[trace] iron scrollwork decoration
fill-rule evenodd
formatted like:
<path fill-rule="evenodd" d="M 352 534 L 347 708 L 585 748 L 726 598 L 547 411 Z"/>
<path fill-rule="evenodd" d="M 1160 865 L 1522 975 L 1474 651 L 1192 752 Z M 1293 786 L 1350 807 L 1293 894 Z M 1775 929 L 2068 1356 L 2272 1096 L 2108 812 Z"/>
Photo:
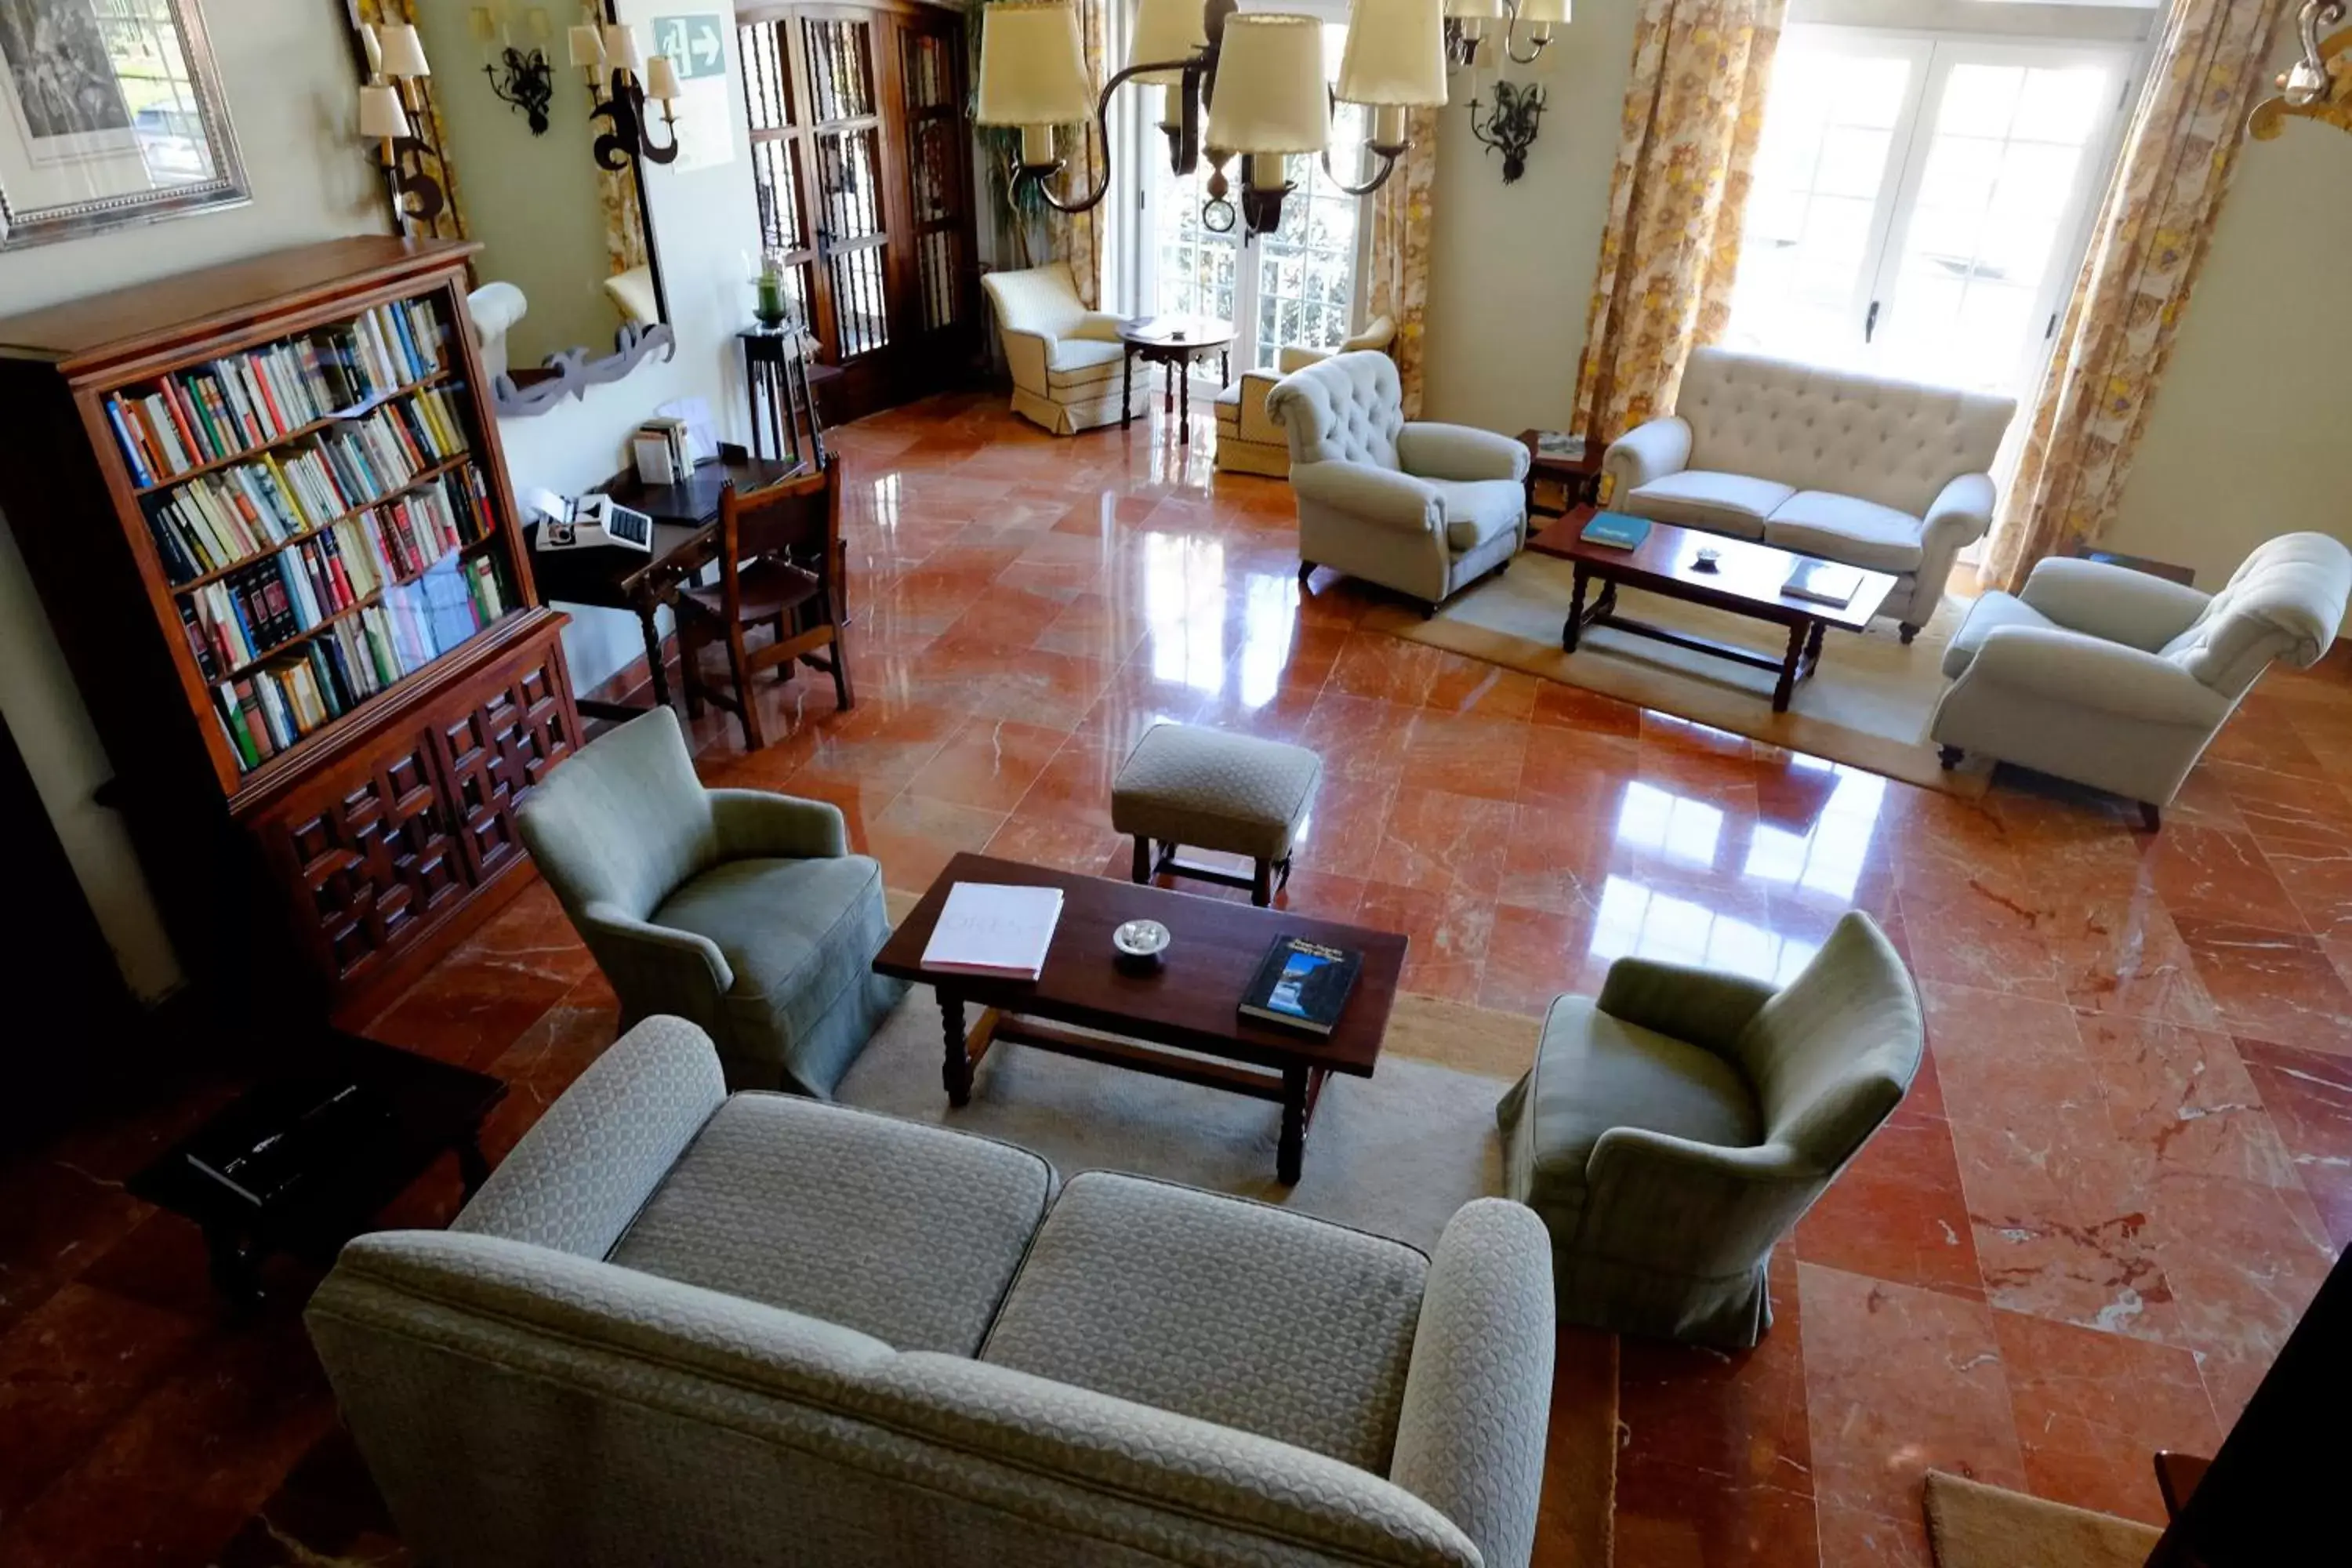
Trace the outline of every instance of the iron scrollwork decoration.
<path fill-rule="evenodd" d="M 1469 105 L 1471 130 L 1489 153 L 1499 151 L 1503 153 L 1503 179 L 1506 185 L 1517 182 L 1525 172 L 1527 155 L 1538 132 L 1540 117 L 1548 102 L 1544 88 L 1535 83 L 1517 84 L 1498 78 L 1495 85 L 1495 103 L 1482 123 L 1480 105 L 1475 95 Z"/>
<path fill-rule="evenodd" d="M 658 165 L 673 163 L 680 154 L 673 110 L 665 101 L 661 119 L 670 136 L 667 145 L 658 145 L 651 139 L 645 89 L 631 71 L 615 67 L 610 72 L 610 95 L 592 110 L 590 119 L 609 121 L 610 130 L 598 135 L 593 145 L 594 160 L 600 167 L 615 173 L 626 169 L 632 157 Z"/>
<path fill-rule="evenodd" d="M 553 92 L 553 66 L 543 50 L 534 47 L 525 52 L 509 44 L 504 47 L 496 61 L 482 68 L 497 98 L 525 114 L 532 135 L 544 135 L 550 128 L 550 111 Z"/>
<path fill-rule="evenodd" d="M 656 355 L 665 362 L 675 358 L 676 340 L 672 328 L 665 322 L 647 327 L 626 325 L 617 331 L 614 353 L 597 359 L 585 345 L 548 356 L 540 369 L 520 383 L 512 374 L 499 374 L 490 379 L 494 405 L 501 416 L 519 417 L 545 414 L 568 395 L 583 401 L 590 386 L 620 381 L 642 361 Z"/>

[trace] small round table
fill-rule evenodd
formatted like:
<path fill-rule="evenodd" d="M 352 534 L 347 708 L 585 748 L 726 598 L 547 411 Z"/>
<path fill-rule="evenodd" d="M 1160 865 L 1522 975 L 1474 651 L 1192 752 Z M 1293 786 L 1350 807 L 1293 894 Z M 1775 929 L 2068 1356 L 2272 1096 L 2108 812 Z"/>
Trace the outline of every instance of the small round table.
<path fill-rule="evenodd" d="M 1180 443 L 1189 443 L 1189 364 L 1213 352 L 1220 360 L 1220 385 L 1229 380 L 1229 350 L 1234 330 L 1232 323 L 1207 317 L 1176 314 L 1131 319 L 1119 324 L 1118 334 L 1123 346 L 1122 428 L 1132 424 L 1133 365 L 1137 359 L 1165 366 L 1164 411 L 1180 412 Z"/>

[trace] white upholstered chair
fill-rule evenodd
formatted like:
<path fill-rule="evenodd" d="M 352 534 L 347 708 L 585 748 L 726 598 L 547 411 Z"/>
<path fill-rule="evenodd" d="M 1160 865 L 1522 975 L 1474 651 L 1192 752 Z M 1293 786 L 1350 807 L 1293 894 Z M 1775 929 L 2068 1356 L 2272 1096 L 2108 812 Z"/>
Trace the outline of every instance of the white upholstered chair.
<path fill-rule="evenodd" d="M 1083 306 L 1067 265 L 1058 261 L 1026 270 L 988 273 L 981 279 L 995 310 L 1003 346 L 1014 384 L 1013 410 L 1056 435 L 1069 435 L 1117 421 L 1120 416 L 1124 349 L 1118 337 L 1118 317 Z"/>
<path fill-rule="evenodd" d="M 528 301 L 521 289 L 508 281 L 491 281 L 471 291 L 467 297 L 467 315 L 475 332 L 484 376 L 492 379 L 509 373 L 509 332 L 528 312 Z"/>
<path fill-rule="evenodd" d="M 608 300 L 625 322 L 640 327 L 651 327 L 661 322 L 660 302 L 650 265 L 642 265 L 607 278 L 603 286 Z"/>
<path fill-rule="evenodd" d="M 2150 829 L 2221 725 L 2273 658 L 2307 668 L 2327 651 L 2337 633 L 2352 587 L 2352 552 L 2328 535 L 2305 531 L 2273 539 L 2251 553 L 2220 591 L 2212 595 L 2115 564 L 2054 556 L 2035 564 L 2020 595 L 1991 592 L 1978 600 L 1946 654 L 1943 669 L 1952 680 L 1930 721 L 1947 767 L 1972 751 L 2138 800 Z"/>
<path fill-rule="evenodd" d="M 1287 477 L 1290 462 L 1286 437 L 1266 413 L 1265 399 L 1282 376 L 1342 353 L 1388 350 L 1396 334 L 1392 319 L 1383 314 L 1333 350 L 1289 346 L 1278 349 L 1276 370 L 1246 370 L 1216 398 L 1215 406 L 1218 437 L 1215 463 L 1219 471 L 1249 473 L 1276 479 Z"/>
<path fill-rule="evenodd" d="M 1899 622 L 1906 644 L 1932 616 L 1959 550 L 1986 534 L 1997 499 L 1989 470 L 2015 409 L 2015 399 L 1839 372 L 1706 346 L 1692 352 L 1672 416 L 1647 421 L 1609 446 L 1602 463 L 1604 505 L 1622 512 L 1770 544 L 1798 553 L 1895 574 L 1899 582 L 1879 613 Z"/>
<path fill-rule="evenodd" d="M 1268 415 L 1286 434 L 1298 513 L 1302 580 L 1322 564 L 1421 600 L 1426 611 L 1491 571 L 1502 570 L 1525 543 L 1528 518 L 1524 483 L 1530 458 L 1525 446 L 1511 438 L 1459 425 L 1404 420 L 1398 371 L 1386 354 L 1367 351 L 1339 354 L 1286 375 L 1267 397 Z"/>

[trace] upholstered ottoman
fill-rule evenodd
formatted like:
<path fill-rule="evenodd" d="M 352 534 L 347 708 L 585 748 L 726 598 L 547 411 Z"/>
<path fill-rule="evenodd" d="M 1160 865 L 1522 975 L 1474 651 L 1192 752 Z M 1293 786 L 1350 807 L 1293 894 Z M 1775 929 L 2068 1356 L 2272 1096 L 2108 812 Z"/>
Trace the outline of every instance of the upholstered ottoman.
<path fill-rule="evenodd" d="M 1305 748 L 1241 734 L 1164 721 L 1148 731 L 1123 765 L 1113 785 L 1112 821 L 1115 831 L 1134 836 L 1133 880 L 1141 883 L 1164 871 L 1250 889 L 1255 905 L 1267 906 L 1278 879 L 1287 880 L 1294 840 L 1320 776 L 1319 757 Z M 1183 845 L 1249 858 L 1255 864 L 1250 878 L 1176 858 Z"/>

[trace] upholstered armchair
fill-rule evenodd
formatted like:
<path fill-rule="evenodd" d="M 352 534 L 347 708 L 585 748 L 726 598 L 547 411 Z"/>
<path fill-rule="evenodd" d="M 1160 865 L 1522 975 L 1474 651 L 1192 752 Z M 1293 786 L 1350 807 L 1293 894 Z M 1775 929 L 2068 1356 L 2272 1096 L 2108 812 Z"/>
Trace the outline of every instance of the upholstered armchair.
<path fill-rule="evenodd" d="M 1926 1034 L 1916 990 L 1903 962 L 1876 925 L 1857 910 L 1843 917 L 1811 963 L 1783 988 L 1719 973 L 1628 957 L 1612 964 L 1600 997 L 1562 996 L 1551 1006 L 1533 1068 L 1500 1103 L 1507 1194 L 1530 1205 L 1550 1231 L 1558 1308 L 1563 1321 L 1732 1348 L 1753 1345 L 1771 1321 L 1767 1272 L 1770 1251 L 1899 1104 L 1922 1062 Z"/>
<path fill-rule="evenodd" d="M 1990 530 L 1997 495 L 1989 471 L 2015 409 L 2015 399 L 1840 372 L 1705 346 L 1691 353 L 1672 416 L 1647 421 L 1609 446 L 1602 462 L 1603 504 L 1617 511 L 1769 544 L 1793 552 L 1895 575 L 1898 584 L 1878 613 L 1899 623 L 1901 641 L 1909 643 L 1936 610 L 1958 552 Z"/>
<path fill-rule="evenodd" d="M 2332 646 L 2352 592 L 2352 552 L 2328 535 L 2308 531 L 2274 538 L 2251 553 L 2218 593 L 2210 595 L 2123 566 L 2056 556 L 2035 564 L 2020 595 L 1991 592 L 1979 599 L 1948 649 L 1942 668 L 1951 679 L 1928 730 L 1948 768 L 1972 751 L 2137 800 L 2151 830 L 2224 721 L 2274 658 L 2307 668 Z"/>
<path fill-rule="evenodd" d="M 509 373 L 509 333 L 528 313 L 528 300 L 522 290 L 511 282 L 493 281 L 471 291 L 467 297 L 467 314 L 475 333 L 484 375 L 492 379 Z"/>
<path fill-rule="evenodd" d="M 1504 569 L 1525 543 L 1528 518 L 1524 483 L 1530 457 L 1517 440 L 1463 426 L 1404 419 L 1398 371 L 1387 354 L 1369 351 L 1340 353 L 1287 374 L 1268 395 L 1267 412 L 1286 435 L 1298 512 L 1302 581 L 1321 564 L 1421 600 L 1425 612 L 1488 573 Z"/>
<path fill-rule="evenodd" d="M 1265 406 L 1268 395 L 1282 376 L 1342 353 L 1373 351 L 1386 353 L 1396 336 L 1393 321 L 1386 315 L 1375 318 L 1363 331 L 1343 341 L 1336 351 L 1287 345 L 1278 349 L 1276 370 L 1246 370 L 1216 398 L 1215 412 L 1219 437 L 1215 461 L 1218 471 L 1248 473 L 1276 479 L 1287 477 L 1290 462 L 1286 436 L 1269 416 Z"/>
<path fill-rule="evenodd" d="M 1056 261 L 1031 269 L 984 274 L 982 281 L 995 310 L 1003 346 L 1014 384 L 1013 410 L 1056 435 L 1072 435 L 1120 418 L 1124 349 L 1118 336 L 1118 317 L 1083 306 L 1067 264 Z"/>
<path fill-rule="evenodd" d="M 890 935 L 878 863 L 849 852 L 844 820 L 836 806 L 757 790 L 704 789 L 695 773 L 675 712 L 662 707 L 600 737 L 537 788 L 518 812 L 522 841 L 621 1001 L 624 1028 L 657 1014 L 691 1020 L 714 1038 L 730 1088 L 782 1089 L 826 1100 L 905 988 L 871 973 L 871 959 Z"/>

